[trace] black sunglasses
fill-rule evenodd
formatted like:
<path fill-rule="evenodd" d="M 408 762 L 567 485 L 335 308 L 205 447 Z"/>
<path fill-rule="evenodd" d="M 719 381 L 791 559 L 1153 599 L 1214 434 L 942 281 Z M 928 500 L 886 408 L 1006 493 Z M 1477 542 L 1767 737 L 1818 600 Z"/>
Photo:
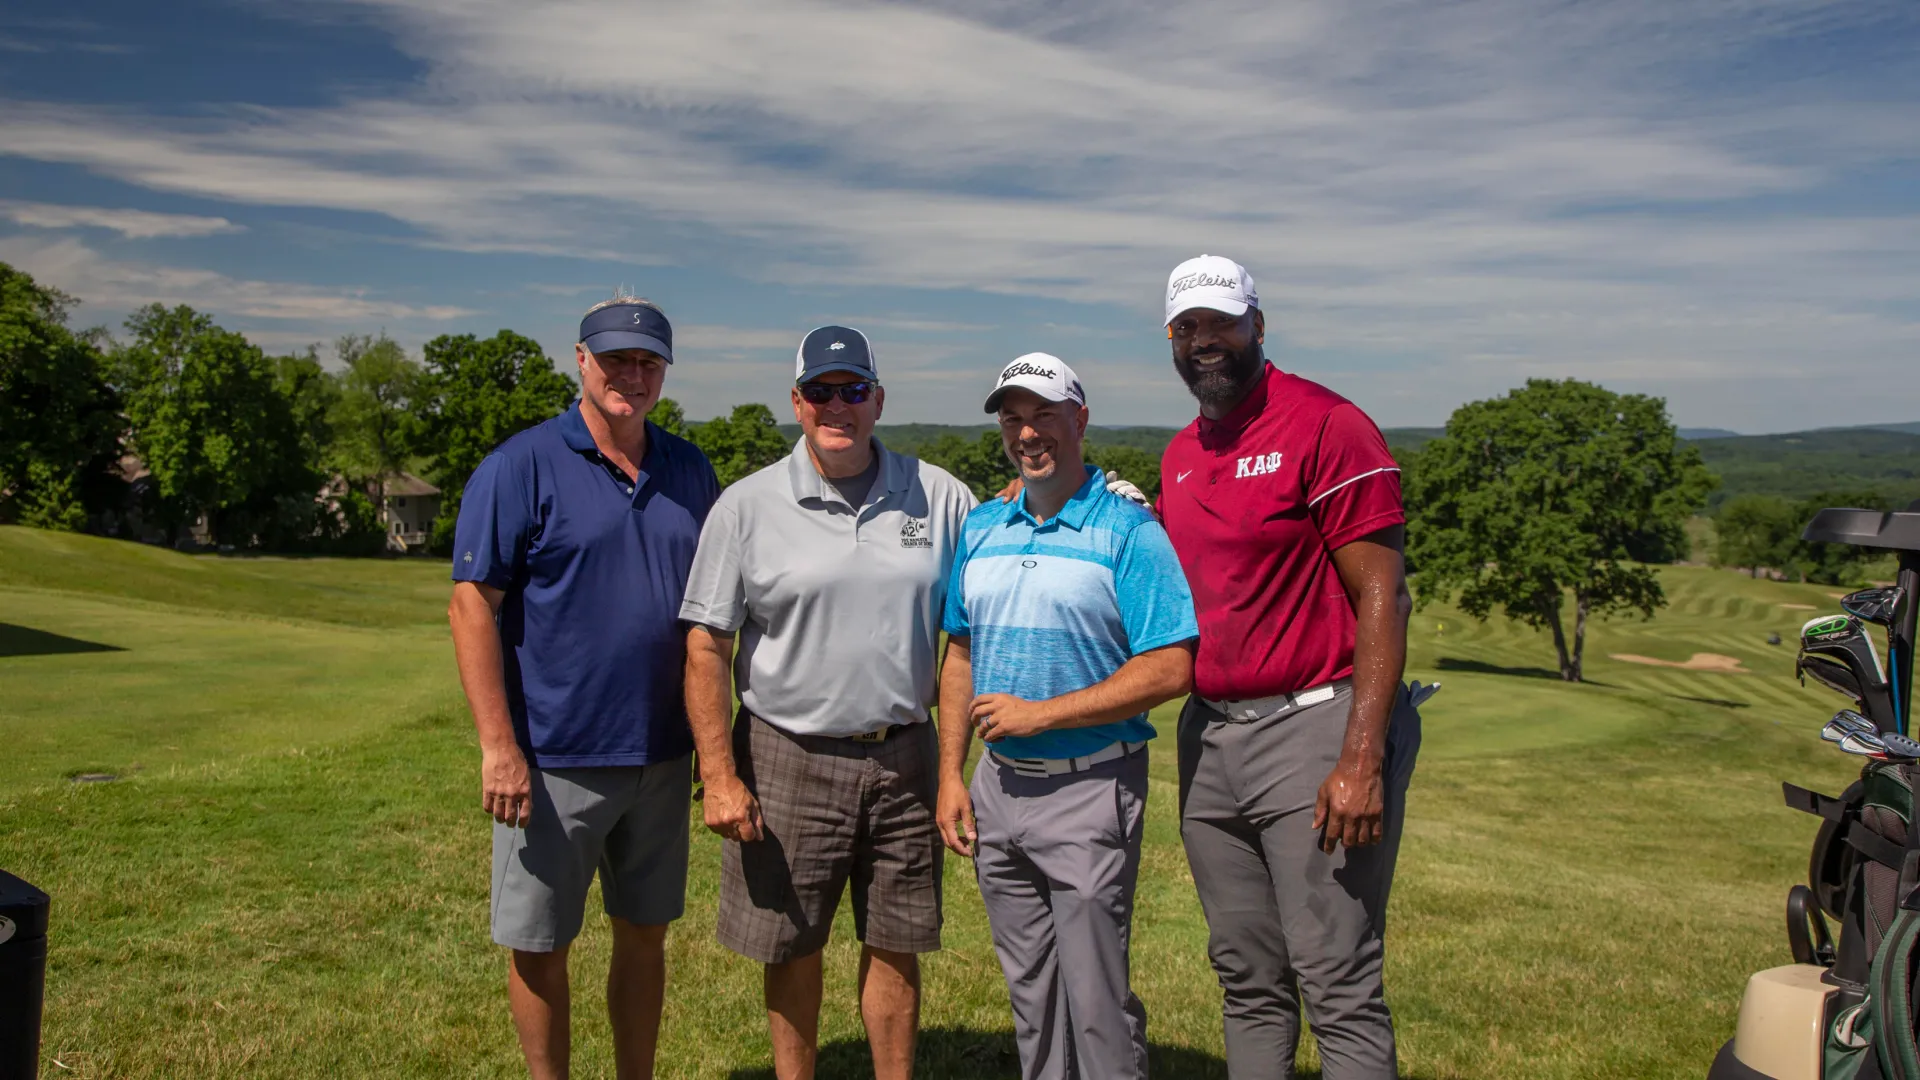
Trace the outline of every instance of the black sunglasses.
<path fill-rule="evenodd" d="M 836 396 L 850 406 L 865 403 L 873 394 L 876 384 L 869 381 L 862 380 L 853 382 L 833 384 L 814 382 L 800 383 L 798 388 L 804 400 L 816 406 L 826 404 Z"/>

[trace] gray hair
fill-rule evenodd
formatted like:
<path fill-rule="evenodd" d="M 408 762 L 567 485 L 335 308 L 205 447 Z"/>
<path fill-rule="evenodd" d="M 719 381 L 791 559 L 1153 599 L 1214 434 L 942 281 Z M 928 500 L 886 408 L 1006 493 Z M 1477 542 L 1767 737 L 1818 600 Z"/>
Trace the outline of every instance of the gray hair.
<path fill-rule="evenodd" d="M 645 298 L 627 294 L 623 287 L 612 298 L 598 302 L 588 309 L 583 315 L 590 315 L 602 309 L 613 306 L 634 305 L 646 307 L 661 312 L 659 305 Z"/>

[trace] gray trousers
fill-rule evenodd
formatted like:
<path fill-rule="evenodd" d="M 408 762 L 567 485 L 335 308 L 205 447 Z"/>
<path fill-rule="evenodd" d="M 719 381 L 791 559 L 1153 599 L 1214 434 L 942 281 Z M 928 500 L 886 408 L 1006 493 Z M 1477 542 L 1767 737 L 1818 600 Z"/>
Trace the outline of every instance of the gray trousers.
<path fill-rule="evenodd" d="M 1022 776 L 987 753 L 975 770 L 971 788 L 979 840 L 975 862 L 977 879 L 1012 1003 L 1022 1076 L 1028 1080 L 1126 1080 L 1147 1076 L 1146 1011 L 1129 986 L 1128 953 L 1148 783 L 1147 752 L 1144 748 L 1129 757 L 1099 764 L 1082 772 L 1043 778 Z"/>
<path fill-rule="evenodd" d="M 1388 896 L 1404 818 L 1405 794 L 1420 742 L 1420 718 L 1402 691 L 1391 719 L 1385 762 L 1385 815 L 1382 843 L 1323 854 L 1312 822 L 1318 790 L 1339 759 L 1353 693 L 1345 687 L 1332 700 L 1259 721 L 1233 724 L 1194 697 L 1182 712 L 1178 737 L 1182 838 L 1209 927 L 1209 954 L 1224 993 L 1223 1020 L 1228 1071 L 1232 1080 L 1291 1080 L 1299 1034 L 1302 993 L 1320 1053 L 1324 1080 L 1393 1080 L 1397 1066 L 1393 1027 L 1383 990 L 1383 936 Z"/>

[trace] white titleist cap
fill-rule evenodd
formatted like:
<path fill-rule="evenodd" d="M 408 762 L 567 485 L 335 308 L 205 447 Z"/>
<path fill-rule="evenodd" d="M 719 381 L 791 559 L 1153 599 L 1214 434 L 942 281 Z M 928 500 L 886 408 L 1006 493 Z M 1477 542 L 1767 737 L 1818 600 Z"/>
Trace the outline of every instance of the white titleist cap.
<path fill-rule="evenodd" d="M 1076 374 L 1065 362 L 1050 354 L 1035 352 L 1018 357 L 1001 371 L 994 389 L 986 400 L 984 412 L 996 413 L 1001 399 L 1007 389 L 1018 387 L 1027 389 L 1050 401 L 1070 401 L 1079 406 L 1086 404 L 1083 388 Z"/>
<path fill-rule="evenodd" d="M 1170 324 L 1177 315 L 1192 308 L 1206 308 L 1238 317 L 1251 308 L 1259 308 L 1259 299 L 1253 279 L 1243 266 L 1227 258 L 1203 254 L 1178 265 L 1170 274 L 1166 295 L 1166 323 Z"/>

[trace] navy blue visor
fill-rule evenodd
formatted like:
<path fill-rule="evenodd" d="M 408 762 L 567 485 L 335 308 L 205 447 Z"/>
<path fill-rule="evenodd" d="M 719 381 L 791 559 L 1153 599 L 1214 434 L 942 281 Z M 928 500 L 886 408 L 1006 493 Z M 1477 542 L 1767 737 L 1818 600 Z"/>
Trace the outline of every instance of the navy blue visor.
<path fill-rule="evenodd" d="M 581 320 L 579 341 L 590 351 L 597 354 L 629 349 L 643 349 L 656 353 L 669 363 L 673 362 L 671 325 L 665 315 L 655 308 L 641 304 L 617 304 L 592 311 Z"/>

